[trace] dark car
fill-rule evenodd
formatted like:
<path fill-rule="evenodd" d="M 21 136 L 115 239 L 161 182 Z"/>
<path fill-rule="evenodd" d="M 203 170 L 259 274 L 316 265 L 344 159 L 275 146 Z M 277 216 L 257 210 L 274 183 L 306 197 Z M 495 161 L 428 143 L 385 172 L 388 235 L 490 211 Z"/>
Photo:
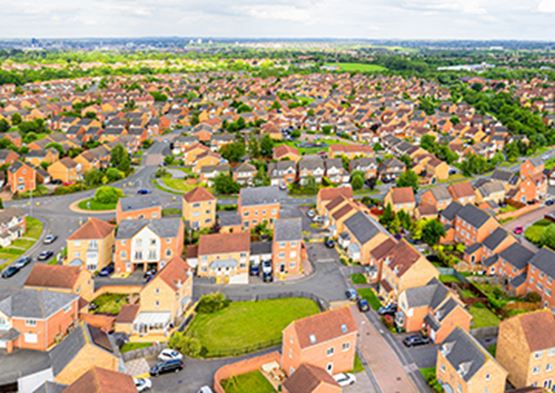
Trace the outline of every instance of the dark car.
<path fill-rule="evenodd" d="M 328 248 L 334 248 L 335 246 L 335 241 L 332 239 L 327 239 L 325 242 L 325 246 Z"/>
<path fill-rule="evenodd" d="M 45 250 L 40 253 L 37 258 L 38 261 L 45 261 L 51 258 L 54 254 L 54 252 L 50 250 Z"/>
<path fill-rule="evenodd" d="M 137 192 L 137 194 L 142 195 L 147 195 L 151 193 L 151 191 L 147 189 L 139 189 Z"/>
<path fill-rule="evenodd" d="M 143 278 L 147 279 L 152 277 L 156 275 L 157 271 L 157 269 L 156 269 L 152 268 L 154 269 L 149 269 L 144 273 Z"/>
<path fill-rule="evenodd" d="M 378 310 L 378 314 L 383 316 L 388 315 L 394 316 L 397 311 L 397 305 L 393 303 L 391 303 L 386 306 L 380 307 Z"/>
<path fill-rule="evenodd" d="M 358 299 L 358 294 L 356 290 L 352 288 L 350 288 L 346 290 L 345 294 L 348 300 L 354 301 Z"/>
<path fill-rule="evenodd" d="M 550 199 L 546 201 L 545 200 L 545 205 L 548 206 L 552 206 L 555 202 L 555 200 L 551 199 Z"/>
<path fill-rule="evenodd" d="M 169 361 L 160 362 L 156 363 L 150 370 L 150 376 L 156 376 L 167 373 L 172 372 L 176 372 L 181 371 L 184 367 L 182 360 L 178 359 L 167 360 Z"/>
<path fill-rule="evenodd" d="M 112 264 L 110 264 L 108 265 L 102 269 L 100 271 L 98 275 L 98 276 L 103 277 L 107 277 L 111 275 L 114 271 L 114 265 Z"/>
<path fill-rule="evenodd" d="M 272 282 L 273 280 L 273 275 L 270 271 L 270 273 L 263 273 L 263 281 L 266 282 Z"/>
<path fill-rule="evenodd" d="M 419 334 L 415 334 L 415 335 L 408 336 L 403 339 L 403 344 L 408 347 L 412 347 L 424 345 L 429 344 L 431 341 L 429 337 L 426 337 Z"/>
<path fill-rule="evenodd" d="M 260 272 L 260 265 L 256 264 L 252 264 L 250 267 L 250 275 L 253 276 L 258 276 Z"/>
<path fill-rule="evenodd" d="M 18 273 L 20 269 L 14 266 L 9 266 L 8 268 L 4 270 L 2 274 L 2 278 L 6 279 L 11 277 Z"/>
<path fill-rule="evenodd" d="M 19 269 L 21 269 L 26 266 L 32 262 L 32 258 L 27 256 L 26 257 L 22 257 L 18 259 L 14 262 L 14 266 Z"/>
<path fill-rule="evenodd" d="M 359 311 L 364 312 L 369 311 L 370 307 L 368 302 L 366 299 L 360 298 L 359 300 L 358 298 L 357 304 Z"/>

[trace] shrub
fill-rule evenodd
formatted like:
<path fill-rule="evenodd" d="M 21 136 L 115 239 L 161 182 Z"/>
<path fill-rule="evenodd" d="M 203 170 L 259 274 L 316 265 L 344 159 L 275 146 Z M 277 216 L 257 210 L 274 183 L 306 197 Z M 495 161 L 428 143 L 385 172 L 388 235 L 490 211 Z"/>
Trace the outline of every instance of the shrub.
<path fill-rule="evenodd" d="M 539 294 L 535 292 L 530 292 L 525 295 L 524 300 L 528 302 L 535 303 L 541 302 L 542 299 L 540 294 Z"/>
<path fill-rule="evenodd" d="M 218 293 L 213 293 L 204 295 L 200 298 L 199 302 L 195 310 L 199 313 L 203 313 L 207 314 L 216 312 L 225 308 L 229 305 L 230 301 L 226 299 L 225 295 L 222 293 L 216 292 Z"/>
<path fill-rule="evenodd" d="M 202 346 L 199 339 L 192 337 L 186 336 L 184 332 L 180 332 L 178 331 L 173 334 L 169 341 L 169 346 L 174 349 L 188 356 L 193 357 L 198 357 L 202 350 Z"/>
<path fill-rule="evenodd" d="M 123 179 L 125 175 L 123 172 L 115 168 L 108 168 L 106 172 L 106 175 L 108 179 L 108 181 L 112 182 Z"/>
<path fill-rule="evenodd" d="M 105 204 L 117 203 L 119 199 L 123 196 L 123 191 L 117 188 L 109 186 L 104 186 L 98 188 L 95 193 L 94 197 L 94 201 Z"/>

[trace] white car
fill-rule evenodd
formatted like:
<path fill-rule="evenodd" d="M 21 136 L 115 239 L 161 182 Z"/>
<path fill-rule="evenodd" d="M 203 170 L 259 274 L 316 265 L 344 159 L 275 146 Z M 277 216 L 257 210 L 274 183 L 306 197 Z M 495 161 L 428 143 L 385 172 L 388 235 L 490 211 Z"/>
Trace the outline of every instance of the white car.
<path fill-rule="evenodd" d="M 203 388 L 202 386 L 198 392 L 199 393 L 213 393 L 213 390 L 208 386 L 203 386 Z"/>
<path fill-rule="evenodd" d="M 349 373 L 340 373 L 333 376 L 334 380 L 342 387 L 344 387 L 355 384 L 356 382 L 356 378 L 353 374 Z"/>
<path fill-rule="evenodd" d="M 143 392 L 151 389 L 152 387 L 152 383 L 150 379 L 146 378 L 134 378 L 134 382 L 138 392 Z"/>
<path fill-rule="evenodd" d="M 167 348 L 162 351 L 161 352 L 158 356 L 158 359 L 162 361 L 175 360 L 181 360 L 183 359 L 183 355 L 179 352 L 175 350 Z"/>

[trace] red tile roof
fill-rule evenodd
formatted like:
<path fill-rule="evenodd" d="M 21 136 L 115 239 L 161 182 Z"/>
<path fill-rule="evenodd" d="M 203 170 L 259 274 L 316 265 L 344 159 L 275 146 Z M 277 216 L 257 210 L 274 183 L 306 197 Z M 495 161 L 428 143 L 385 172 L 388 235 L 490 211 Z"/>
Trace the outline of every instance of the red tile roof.
<path fill-rule="evenodd" d="M 392 200 L 394 204 L 398 204 L 415 203 L 415 198 L 414 191 L 412 187 L 396 187 L 391 189 L 392 194 Z"/>
<path fill-rule="evenodd" d="M 276 158 L 278 159 L 285 156 L 288 154 L 300 155 L 299 154 L 298 150 L 294 147 L 286 145 L 287 144 L 284 144 L 276 146 L 273 149 L 273 153 Z"/>
<path fill-rule="evenodd" d="M 98 367 L 94 367 L 85 373 L 63 391 L 65 393 L 136 393 L 137 389 L 131 376 L 117 372 Z"/>
<path fill-rule="evenodd" d="M 202 187 L 196 187 L 196 188 L 192 190 L 185 194 L 184 194 L 183 198 L 188 202 L 190 203 L 206 201 L 214 200 L 216 199 L 206 188 Z"/>
<path fill-rule="evenodd" d="M 336 198 L 341 195 L 347 198 L 352 198 L 353 195 L 351 187 L 338 187 L 336 188 L 324 188 L 319 190 L 318 195 L 318 200 L 325 201 L 330 201 Z"/>
<path fill-rule="evenodd" d="M 68 240 L 81 240 L 102 239 L 109 235 L 110 233 L 114 231 L 114 226 L 102 220 L 92 217 L 72 234 L 68 238 Z"/>
<path fill-rule="evenodd" d="M 24 285 L 35 287 L 55 288 L 72 289 L 77 281 L 81 271 L 81 267 L 77 266 L 50 265 L 38 263 L 33 266 L 33 267 Z"/>
<path fill-rule="evenodd" d="M 328 372 L 318 367 L 307 364 L 302 364 L 295 372 L 294 374 L 285 381 L 284 385 L 288 393 L 311 393 L 316 392 L 319 387 L 323 384 L 336 387 L 337 392 L 342 392 L 341 388 Z"/>
<path fill-rule="evenodd" d="M 470 197 L 475 195 L 474 189 L 473 188 L 470 182 L 463 182 L 459 183 L 451 184 L 448 188 L 448 190 L 452 196 L 452 197 L 457 199 L 463 197 Z"/>
<path fill-rule="evenodd" d="M 222 254 L 227 253 L 246 252 L 250 252 L 250 234 L 247 232 L 240 233 L 229 233 L 202 235 L 199 240 L 198 255 Z"/>
<path fill-rule="evenodd" d="M 160 270 L 155 278 L 150 282 L 154 282 L 158 278 L 162 279 L 165 282 L 175 291 L 190 277 L 190 267 L 180 256 L 176 256 L 171 260 Z"/>

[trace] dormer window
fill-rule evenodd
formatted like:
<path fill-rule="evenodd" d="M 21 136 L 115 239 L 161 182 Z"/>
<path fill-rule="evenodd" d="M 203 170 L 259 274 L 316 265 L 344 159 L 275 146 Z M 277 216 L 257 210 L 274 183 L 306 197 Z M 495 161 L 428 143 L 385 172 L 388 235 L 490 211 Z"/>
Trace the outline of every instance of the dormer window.
<path fill-rule="evenodd" d="M 347 333 L 347 328 L 346 324 L 342 324 L 341 327 L 341 332 L 343 333 Z"/>
<path fill-rule="evenodd" d="M 316 342 L 316 336 L 314 334 L 310 334 L 312 335 L 309 335 L 309 339 L 312 344 L 315 344 Z"/>

